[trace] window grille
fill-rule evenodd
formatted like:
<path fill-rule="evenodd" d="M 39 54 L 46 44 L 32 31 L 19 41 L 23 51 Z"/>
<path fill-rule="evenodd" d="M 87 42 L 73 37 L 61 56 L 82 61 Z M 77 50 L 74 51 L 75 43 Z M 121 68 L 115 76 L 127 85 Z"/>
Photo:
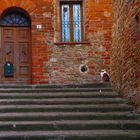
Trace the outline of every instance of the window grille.
<path fill-rule="evenodd" d="M 62 42 L 81 42 L 82 40 L 82 4 L 80 3 L 64 3 L 62 4 L 61 5 L 61 20 L 62 26 L 61 24 L 62 32 Z"/>

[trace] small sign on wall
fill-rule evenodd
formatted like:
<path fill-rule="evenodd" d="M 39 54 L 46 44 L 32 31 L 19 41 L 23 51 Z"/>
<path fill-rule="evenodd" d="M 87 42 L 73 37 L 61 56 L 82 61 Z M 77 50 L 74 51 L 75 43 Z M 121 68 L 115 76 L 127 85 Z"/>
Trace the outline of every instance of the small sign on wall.
<path fill-rule="evenodd" d="M 36 29 L 42 29 L 42 25 L 36 25 Z"/>

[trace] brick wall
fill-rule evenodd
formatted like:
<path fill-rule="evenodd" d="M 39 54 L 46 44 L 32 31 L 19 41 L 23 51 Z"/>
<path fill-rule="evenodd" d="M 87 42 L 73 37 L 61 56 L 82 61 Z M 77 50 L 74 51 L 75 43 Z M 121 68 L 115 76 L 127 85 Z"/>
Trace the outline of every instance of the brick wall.
<path fill-rule="evenodd" d="M 100 70 L 103 69 L 108 69 L 109 67 L 110 61 L 109 52 L 111 44 L 111 38 L 112 16 L 112 4 L 111 0 L 83 0 L 83 17 L 84 21 L 83 25 L 84 35 L 84 41 L 82 42 L 86 42 L 89 44 L 67 45 L 62 44 L 56 45 L 54 45 L 52 49 L 52 53 L 50 61 L 49 60 L 47 64 L 49 71 L 49 82 L 55 84 L 63 83 L 66 84 L 74 84 L 100 82 Z M 60 29 L 60 17 L 59 10 L 60 12 L 59 2 L 62 0 L 56 0 L 58 1 L 54 1 L 54 29 L 55 33 L 54 38 L 55 43 L 61 42 L 60 41 L 61 32 Z M 86 73 L 82 73 L 80 69 L 81 68 L 79 67 L 83 65 L 87 66 L 88 70 Z M 55 60 L 54 62 L 51 60 Z"/>
<path fill-rule="evenodd" d="M 49 82 L 48 79 L 49 79 L 48 72 L 46 68 L 45 64 L 49 59 L 51 52 L 50 47 L 54 46 L 52 45 L 54 33 L 53 24 L 53 7 L 52 0 L 41 0 L 41 2 L 38 0 L 1 0 L 0 9 L 0 14 L 2 14 L 7 8 L 12 7 L 18 7 L 23 9 L 28 12 L 28 13 L 31 18 L 32 25 L 31 28 L 31 45 L 32 51 L 31 58 L 30 58 L 32 61 L 31 67 L 32 71 L 32 83 L 35 84 L 45 84 Z M 37 29 L 37 25 L 41 25 L 42 27 L 42 29 Z"/>
<path fill-rule="evenodd" d="M 60 28 L 60 0 L 1 0 L 0 9 L 0 14 L 6 9 L 10 7 L 18 7 L 22 8 L 28 12 L 31 18 L 32 24 L 31 30 L 32 36 L 32 84 L 72 84 L 100 82 L 100 69 L 109 69 L 110 62 L 109 51 L 110 53 L 111 39 L 112 15 L 112 0 L 83 0 L 83 16 L 84 22 L 83 26 L 84 34 L 84 39 L 82 44 L 68 44 L 66 45 L 61 43 L 60 37 L 61 33 Z M 82 73 L 80 69 L 84 64 L 87 68 L 87 72 Z M 36 26 L 38 25 L 42 25 L 42 29 L 37 29 Z"/>
<path fill-rule="evenodd" d="M 128 97 L 138 108 L 140 105 L 140 77 L 140 28 L 140 24 L 137 18 L 138 18 L 140 11 L 140 1 L 138 0 L 115 0 L 114 3 L 114 22 L 112 34 L 113 39 L 112 43 L 111 56 L 111 75 L 113 83 L 116 89 L 120 91 L 123 96 Z"/>

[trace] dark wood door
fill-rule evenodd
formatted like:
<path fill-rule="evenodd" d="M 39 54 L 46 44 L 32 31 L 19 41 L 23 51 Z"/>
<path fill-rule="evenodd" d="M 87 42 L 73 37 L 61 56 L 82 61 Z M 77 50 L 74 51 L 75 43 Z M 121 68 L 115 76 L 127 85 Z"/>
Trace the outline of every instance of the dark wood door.
<path fill-rule="evenodd" d="M 1 52 L 1 63 L 0 67 L 1 73 L 0 72 L 1 83 L 22 83 L 26 84 L 31 82 L 31 59 L 30 55 L 31 51 L 30 46 L 30 28 L 26 27 L 1 27 L 1 41 L 0 39 L 1 44 L 0 48 Z M 13 77 L 6 77 L 4 73 L 4 66 L 6 62 L 9 62 L 13 64 L 14 68 L 14 72 Z"/>

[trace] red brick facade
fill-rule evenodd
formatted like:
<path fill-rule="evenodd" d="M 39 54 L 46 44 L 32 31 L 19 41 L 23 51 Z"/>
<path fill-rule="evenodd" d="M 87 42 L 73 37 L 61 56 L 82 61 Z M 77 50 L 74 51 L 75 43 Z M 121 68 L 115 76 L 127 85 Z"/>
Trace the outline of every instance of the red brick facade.
<path fill-rule="evenodd" d="M 114 5 L 114 18 L 113 33 L 113 37 L 111 55 L 111 75 L 113 82 L 114 86 L 126 97 L 130 98 L 132 101 L 136 106 L 140 106 L 140 55 L 140 21 L 140 1 L 138 0 L 133 0 L 121 1 L 115 0 Z"/>
<path fill-rule="evenodd" d="M 23 9 L 28 12 L 31 18 L 31 47 L 32 51 L 31 52 L 32 62 L 31 66 L 32 74 L 32 83 L 35 84 L 77 84 L 99 82 L 100 80 L 100 69 L 109 69 L 110 60 L 109 53 L 111 45 L 111 38 L 112 16 L 112 0 L 81 0 L 83 4 L 83 29 L 84 39 L 80 44 L 69 43 L 67 44 L 61 43 L 60 36 L 61 36 L 60 13 L 60 0 L 1 0 L 0 9 L 0 14 L 2 14 L 7 8 L 12 7 L 18 7 Z M 87 68 L 87 72 L 82 73 L 79 66 L 85 65 Z M 43 27 L 41 29 L 37 29 L 38 25 Z M 70 1 L 66 0 L 64 1 Z"/>

